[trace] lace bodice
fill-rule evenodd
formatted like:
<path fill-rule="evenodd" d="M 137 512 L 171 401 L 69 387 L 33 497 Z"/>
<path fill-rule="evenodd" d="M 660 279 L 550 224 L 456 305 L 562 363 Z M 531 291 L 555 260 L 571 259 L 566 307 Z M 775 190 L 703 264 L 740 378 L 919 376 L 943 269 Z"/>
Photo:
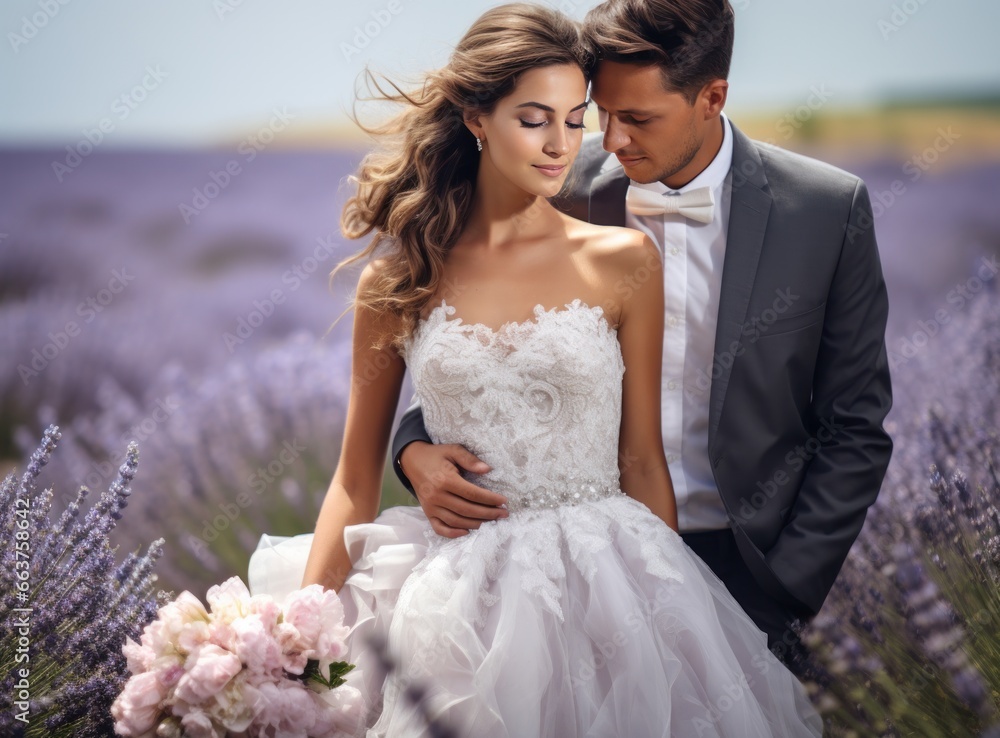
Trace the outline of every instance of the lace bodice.
<path fill-rule="evenodd" d="M 457 310 L 443 299 L 404 342 L 403 351 L 423 413 L 425 427 L 434 443 L 460 443 L 492 467 L 486 474 L 463 473 L 464 478 L 507 496 L 509 509 L 549 507 L 623 493 L 619 487 L 618 448 L 621 417 L 622 379 L 625 369 L 615 329 L 610 326 L 600 306 L 591 307 L 576 298 L 563 309 L 534 307 L 535 320 L 504 324 L 498 331 L 480 323 L 464 324 L 461 318 L 448 318 Z"/>

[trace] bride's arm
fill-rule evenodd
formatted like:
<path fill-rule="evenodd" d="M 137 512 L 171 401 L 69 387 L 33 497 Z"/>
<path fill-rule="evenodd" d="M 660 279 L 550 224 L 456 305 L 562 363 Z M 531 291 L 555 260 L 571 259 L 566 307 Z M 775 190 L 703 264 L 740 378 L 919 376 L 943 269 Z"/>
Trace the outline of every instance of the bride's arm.
<path fill-rule="evenodd" d="M 317 582 L 329 589 L 339 590 L 351 567 L 343 536 L 346 525 L 371 522 L 378 514 L 389 437 L 396 410 L 406 363 L 394 348 L 376 349 L 372 347 L 378 334 L 388 326 L 387 317 L 361 306 L 355 309 L 350 393 L 342 444 L 338 465 L 320 511 L 301 587 Z M 369 263 L 359 278 L 359 292 L 373 278 L 377 265 Z"/>
<path fill-rule="evenodd" d="M 624 271 L 615 291 L 623 297 L 618 335 L 625 367 L 622 392 L 622 417 L 619 448 L 619 465 L 622 490 L 645 505 L 676 531 L 678 526 L 675 496 L 663 447 L 661 421 L 662 352 L 664 335 L 664 303 L 662 261 L 658 249 L 651 239 L 642 234 L 641 245 L 622 250 Z"/>

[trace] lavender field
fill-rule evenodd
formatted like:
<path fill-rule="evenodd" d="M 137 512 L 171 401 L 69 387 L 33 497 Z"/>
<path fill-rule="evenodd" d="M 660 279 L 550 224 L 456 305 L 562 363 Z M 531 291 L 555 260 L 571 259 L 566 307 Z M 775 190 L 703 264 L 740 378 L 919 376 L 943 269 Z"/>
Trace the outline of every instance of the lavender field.
<path fill-rule="evenodd" d="M 327 278 L 334 264 L 354 247 L 339 238 L 339 181 L 352 167 L 352 155 L 321 153 L 262 155 L 249 162 L 237 153 L 100 153 L 58 181 L 51 167 L 59 151 L 17 151 L 3 154 L 0 205 L 3 367 L 0 394 L 0 456 L 15 461 L 35 446 L 43 425 L 56 421 L 64 430 L 63 448 L 47 471 L 56 489 L 56 505 L 71 498 L 79 482 L 97 490 L 108 485 L 130 439 L 138 440 L 144 465 L 123 540 L 126 546 L 164 534 L 169 542 L 160 574 L 164 586 L 199 590 L 243 568 L 263 526 L 282 534 L 310 527 L 337 462 L 349 376 L 350 313 L 328 332 L 345 307 L 357 273 L 332 286 Z M 252 495 L 252 506 L 222 509 L 242 490 Z M 235 160 L 241 173 L 220 185 Z M 387 500 L 406 501 L 397 488 L 387 490 Z"/>
<path fill-rule="evenodd" d="M 130 441 L 138 442 L 139 459 L 128 507 L 112 539 L 126 553 L 165 539 L 156 571 L 160 588 L 203 595 L 207 587 L 245 569 L 260 533 L 287 535 L 310 531 L 338 459 L 349 383 L 351 312 L 332 326 L 347 306 L 358 270 L 327 279 L 336 262 L 362 246 L 339 236 L 338 219 L 357 152 L 306 151 L 258 153 L 252 160 L 235 151 L 99 151 L 65 171 L 65 150 L 0 150 L 0 464 L 22 472 L 48 424 L 58 424 L 63 437 L 38 481 L 51 489 L 54 512 L 70 507 L 81 484 L 98 494 L 114 482 Z M 942 704 L 953 710 L 928 735 L 968 735 L 993 722 L 1000 680 L 1000 599 L 993 593 L 1000 582 L 999 454 L 1000 290 L 996 286 L 1000 253 L 1000 163 L 985 162 L 914 174 L 888 154 L 882 159 L 831 162 L 864 177 L 873 199 L 882 262 L 890 297 L 889 346 L 895 399 L 887 424 L 896 446 L 881 496 L 826 607 L 804 635 L 821 659 L 812 687 L 840 735 L 908 735 L 913 717 L 900 705 Z M 382 507 L 411 502 L 387 465 Z M 900 688 L 907 669 L 921 671 L 923 686 Z M 411 388 L 407 380 L 396 419 L 409 403 Z"/>

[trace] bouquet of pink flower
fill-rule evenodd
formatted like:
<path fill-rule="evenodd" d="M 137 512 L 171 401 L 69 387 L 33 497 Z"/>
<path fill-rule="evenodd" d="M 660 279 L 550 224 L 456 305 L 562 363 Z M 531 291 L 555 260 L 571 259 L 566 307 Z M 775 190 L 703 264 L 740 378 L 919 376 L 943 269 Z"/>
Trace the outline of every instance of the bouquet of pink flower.
<path fill-rule="evenodd" d="M 344 612 L 337 594 L 316 583 L 291 593 L 281 606 L 269 595 L 251 595 L 239 576 L 208 589 L 209 612 L 198 598 L 186 591 L 158 611 L 158 619 L 146 626 L 138 644 L 129 637 L 123 648 L 132 675 L 112 707 L 116 733 L 125 736 L 182 736 L 222 738 L 226 735 L 324 737 L 354 734 L 361 716 L 361 692 L 342 682 L 353 665 L 337 660 L 346 654 L 345 639 L 349 630 L 343 623 Z"/>

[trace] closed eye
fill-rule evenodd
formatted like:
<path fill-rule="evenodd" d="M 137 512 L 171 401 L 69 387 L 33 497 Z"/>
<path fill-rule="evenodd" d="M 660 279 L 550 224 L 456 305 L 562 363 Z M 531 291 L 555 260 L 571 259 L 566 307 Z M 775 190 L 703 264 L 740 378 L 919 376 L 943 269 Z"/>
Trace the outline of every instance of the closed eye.
<path fill-rule="evenodd" d="M 523 127 L 532 128 L 537 128 L 547 124 L 547 121 L 536 123 L 529 122 L 522 119 L 519 119 Z M 574 129 L 582 129 L 586 128 L 584 124 L 578 124 L 567 122 L 566 124 L 569 128 Z"/>
<path fill-rule="evenodd" d="M 619 117 L 623 122 L 628 124 L 639 125 L 645 124 L 651 120 L 651 118 L 642 119 L 638 119 L 632 116 L 626 115 Z M 606 117 L 608 115 L 607 111 L 598 105 L 598 112 Z"/>

